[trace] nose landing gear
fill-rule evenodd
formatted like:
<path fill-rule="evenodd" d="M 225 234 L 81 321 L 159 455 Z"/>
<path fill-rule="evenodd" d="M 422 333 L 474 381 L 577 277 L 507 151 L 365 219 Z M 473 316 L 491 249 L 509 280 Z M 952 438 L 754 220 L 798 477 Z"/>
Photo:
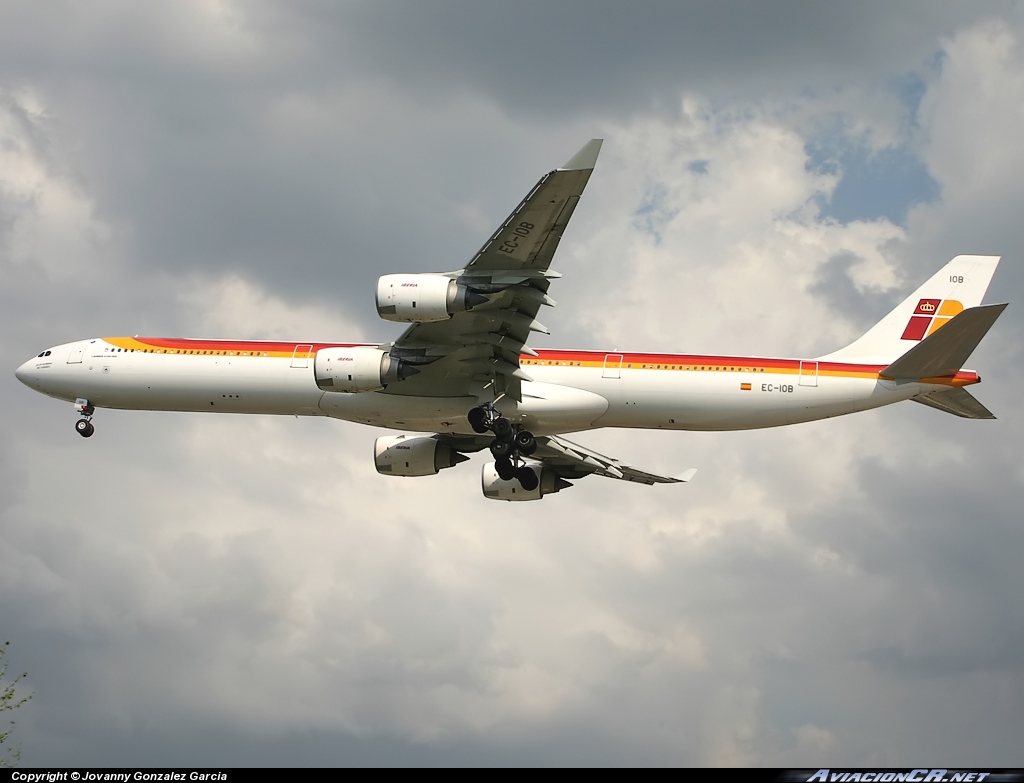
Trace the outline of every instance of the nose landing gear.
<path fill-rule="evenodd" d="M 495 468 L 501 480 L 517 479 L 526 491 L 532 491 L 538 484 L 538 479 L 533 469 L 526 465 L 523 459 L 536 451 L 537 443 L 533 433 L 497 414 L 492 407 L 480 406 L 470 410 L 467 417 L 470 424 L 474 431 L 481 434 L 491 431 L 495 437 L 490 446 L 490 450 L 495 459 Z"/>
<path fill-rule="evenodd" d="M 87 400 L 78 398 L 74 404 L 81 417 L 75 424 L 75 430 L 83 437 L 87 438 L 92 436 L 95 430 L 94 426 L 91 422 L 92 417 L 95 412 L 95 408 Z"/>

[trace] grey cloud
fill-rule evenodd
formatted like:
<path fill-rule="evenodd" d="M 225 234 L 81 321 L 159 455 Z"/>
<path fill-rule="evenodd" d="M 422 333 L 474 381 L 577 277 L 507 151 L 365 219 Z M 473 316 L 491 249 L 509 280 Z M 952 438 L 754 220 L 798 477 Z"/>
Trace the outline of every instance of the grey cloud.
<path fill-rule="evenodd" d="M 966 763 L 1020 765 L 1020 526 L 1019 307 L 1008 310 L 974 358 L 987 381 L 978 392 L 1001 421 L 966 423 L 914 404 L 793 429 L 744 434 L 592 433 L 579 440 L 650 466 L 701 467 L 692 486 L 650 490 L 591 479 L 538 505 L 495 504 L 478 496 L 479 460 L 429 480 L 394 481 L 374 475 L 368 449 L 378 431 L 343 423 L 101 411 L 90 443 L 71 434 L 72 410 L 20 387 L 10 371 L 41 348 L 74 337 L 134 330 L 190 333 L 182 292 L 231 270 L 288 300 L 349 309 L 376 328 L 369 285 L 380 272 L 458 267 L 548 165 L 558 165 L 590 126 L 625 127 L 629 116 L 674 112 L 682 90 L 705 93 L 711 106 L 793 97 L 833 83 L 873 83 L 917 66 L 942 46 L 939 36 L 985 10 L 937 4 L 864 7 L 693 5 L 517 5 L 495 9 L 453 4 L 230 6 L 224 23 L 233 48 L 189 35 L 208 28 L 181 9 L 147 18 L 118 4 L 87 12 L 69 4 L 63 26 L 40 4 L 6 5 L 0 30 L 1 84 L 36 91 L 47 113 L 18 136 L 55 183 L 68 183 L 94 222 L 71 259 L 15 258 L 0 244 L 0 396 L 7 414 L 0 446 L 0 617 L 37 694 L 18 726 L 27 764 L 800 764 L 813 754 L 799 737 L 818 736 L 840 764 L 910 763 L 957 748 Z M 1022 289 L 1016 215 L 1020 179 L 1009 169 L 1000 187 L 972 204 L 921 206 L 907 222 L 913 248 L 897 248 L 910 281 L 957 252 L 1005 252 L 991 299 L 1014 299 Z M 861 295 L 850 282 L 851 255 L 837 254 L 822 266 L 813 293 L 863 325 L 886 308 L 885 295 Z M 627 225 L 638 194 L 604 191 L 595 177 L 591 214 L 580 213 L 574 231 L 598 230 L 609 198 Z M 6 237 L 42 207 L 5 205 Z M 618 284 L 618 260 L 594 256 L 593 278 Z M 568 334 L 588 338 L 575 316 L 562 314 Z"/>
<path fill-rule="evenodd" d="M 321 42 L 314 55 L 332 77 L 339 73 L 321 54 L 328 51 L 344 51 L 343 67 L 382 73 L 429 95 L 455 86 L 491 95 L 511 112 L 526 113 L 609 111 L 645 112 L 654 104 L 673 106 L 680 89 L 746 99 L 793 85 L 831 87 L 836 79 L 886 78 L 917 66 L 922 57 L 932 57 L 936 38 L 978 14 L 951 5 L 915 4 L 894 9 L 877 3 L 876 10 L 798 2 L 753 5 L 741 2 L 695 3 L 647 2 L 626 6 L 615 3 L 532 2 L 484 8 L 466 1 L 427 5 L 409 2 L 385 4 L 364 3 L 342 8 L 316 2 L 307 2 L 252 16 L 252 25 L 266 35 L 296 30 Z M 877 23 L 883 9 L 887 23 Z"/>
<path fill-rule="evenodd" d="M 854 253 L 842 252 L 832 256 L 820 266 L 817 279 L 810 288 L 811 292 L 825 299 L 834 313 L 854 321 L 860 333 L 864 333 L 902 300 L 898 293 L 885 293 L 873 290 L 860 291 L 850 277 L 850 269 L 861 261 Z"/>
<path fill-rule="evenodd" d="M 876 24 L 872 14 L 839 6 L 653 3 L 642 6 L 548 3 L 489 8 L 459 4 L 270 4 L 242 5 L 191 19 L 184 10 L 163 6 L 145 13 L 127 3 L 102 12 L 67 6 L 61 23 L 34 3 L 8 6 L 2 63 L 8 85 L 31 84 L 40 91 L 56 126 L 54 145 L 94 200 L 96 218 L 126 233 L 116 251 L 136 265 L 204 272 L 245 269 L 294 300 L 331 298 L 371 323 L 366 299 L 378 270 L 457 268 L 488 234 L 468 231 L 452 217 L 452 206 L 477 198 L 496 224 L 546 166 L 556 164 L 524 153 L 522 134 L 546 134 L 566 121 L 650 111 L 653 104 L 676 105 L 681 90 L 747 97 L 816 80 L 869 79 L 916 67 L 934 51 L 936 37 L 979 10 L 930 4 L 887 8 L 887 24 Z M 289 107 L 313 105 L 314 112 L 289 120 Z M 459 123 L 441 120 L 456 111 Z"/>

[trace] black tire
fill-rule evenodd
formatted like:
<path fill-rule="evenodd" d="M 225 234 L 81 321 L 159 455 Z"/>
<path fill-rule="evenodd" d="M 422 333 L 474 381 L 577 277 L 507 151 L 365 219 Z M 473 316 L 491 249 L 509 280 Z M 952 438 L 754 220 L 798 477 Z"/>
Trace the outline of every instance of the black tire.
<path fill-rule="evenodd" d="M 537 443 L 535 437 L 527 430 L 520 430 L 515 437 L 514 444 L 519 453 L 524 456 L 528 456 L 535 452 L 537 447 Z"/>
<path fill-rule="evenodd" d="M 509 458 L 513 451 L 513 445 L 509 442 L 495 439 L 490 446 L 490 450 L 492 454 L 496 459 L 503 458 Z"/>
<path fill-rule="evenodd" d="M 511 460 L 507 457 L 497 458 L 495 465 L 496 471 L 501 479 L 505 481 L 509 481 L 516 477 L 516 470 Z"/>
<path fill-rule="evenodd" d="M 502 416 L 494 420 L 491 424 L 491 428 L 498 440 L 511 443 L 514 438 L 514 429 L 510 421 Z"/>
<path fill-rule="evenodd" d="M 76 422 L 75 427 L 76 431 L 83 437 L 87 438 L 92 436 L 95 430 L 93 425 L 88 421 L 83 419 Z"/>
<path fill-rule="evenodd" d="M 539 484 L 539 480 L 533 469 L 527 466 L 523 466 L 515 470 L 515 476 L 519 481 L 524 490 L 529 492 L 535 490 Z"/>
<path fill-rule="evenodd" d="M 483 407 L 476 407 L 469 411 L 467 418 L 474 432 L 481 434 L 488 432 L 488 413 Z"/>

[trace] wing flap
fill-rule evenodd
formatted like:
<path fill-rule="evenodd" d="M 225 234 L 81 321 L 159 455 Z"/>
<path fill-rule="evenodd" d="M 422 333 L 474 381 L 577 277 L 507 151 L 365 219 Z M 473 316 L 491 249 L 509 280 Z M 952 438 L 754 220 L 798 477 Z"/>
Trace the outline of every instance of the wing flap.
<path fill-rule="evenodd" d="M 666 476 L 638 469 L 625 462 L 601 454 L 589 448 L 557 436 L 537 437 L 537 449 L 526 460 L 541 463 L 562 479 L 575 480 L 591 475 L 595 475 L 648 485 L 682 483 L 691 480 L 697 471 L 692 468 L 675 476 Z M 494 439 L 488 435 L 467 435 L 442 433 L 435 436 L 459 452 L 470 453 L 481 451 L 489 447 Z"/>
<path fill-rule="evenodd" d="M 601 454 L 588 448 L 556 436 L 538 437 L 538 449 L 530 458 L 542 462 L 553 469 L 563 478 L 579 478 L 585 475 L 591 474 L 649 485 L 665 483 L 681 483 L 690 480 L 697 471 L 692 469 L 674 477 L 661 475 L 637 469 L 624 462 Z"/>

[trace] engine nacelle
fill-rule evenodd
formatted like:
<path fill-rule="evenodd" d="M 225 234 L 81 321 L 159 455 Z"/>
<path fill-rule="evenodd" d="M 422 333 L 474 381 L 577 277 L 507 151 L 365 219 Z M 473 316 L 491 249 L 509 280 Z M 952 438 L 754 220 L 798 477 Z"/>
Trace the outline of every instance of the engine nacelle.
<path fill-rule="evenodd" d="M 319 389 L 331 392 L 367 392 L 381 390 L 394 381 L 402 380 L 419 371 L 414 367 L 393 358 L 388 352 L 368 346 L 320 349 L 316 354 L 314 362 L 314 375 Z"/>
<path fill-rule="evenodd" d="M 434 438 L 430 437 L 406 435 L 378 437 L 374 443 L 375 465 L 378 472 L 386 475 L 401 476 L 420 476 L 433 475 L 444 469 L 466 461 L 467 457 Z"/>
<path fill-rule="evenodd" d="M 538 500 L 549 494 L 556 493 L 565 488 L 573 486 L 569 482 L 559 478 L 551 469 L 546 469 L 539 463 L 527 463 L 528 467 L 532 470 L 539 480 L 536 488 L 532 490 L 525 490 L 518 479 L 503 480 L 497 473 L 495 463 L 489 462 L 483 466 L 481 479 L 483 493 L 488 499 L 511 501 L 521 501 Z"/>
<path fill-rule="evenodd" d="M 487 297 L 470 289 L 453 278 L 438 274 L 394 274 L 380 277 L 377 282 L 376 297 L 377 311 L 381 318 L 391 321 L 420 323 L 447 320 L 456 312 L 461 312 L 488 301 Z"/>

